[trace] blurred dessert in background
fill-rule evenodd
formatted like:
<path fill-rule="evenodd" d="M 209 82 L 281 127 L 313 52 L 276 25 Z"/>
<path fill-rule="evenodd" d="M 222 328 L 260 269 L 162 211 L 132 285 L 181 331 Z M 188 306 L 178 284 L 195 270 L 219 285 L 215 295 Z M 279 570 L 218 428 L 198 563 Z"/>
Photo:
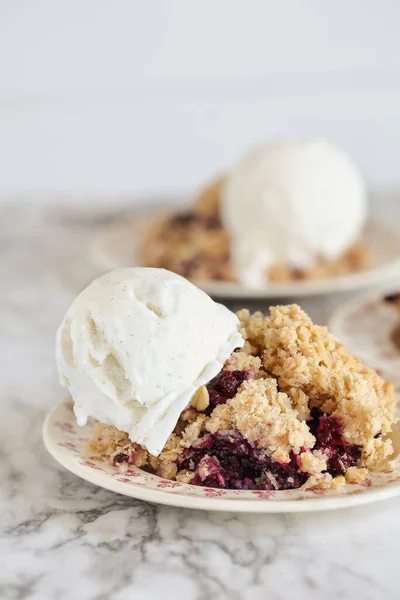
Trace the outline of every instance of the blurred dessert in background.
<path fill-rule="evenodd" d="M 362 270 L 371 265 L 371 254 L 361 237 L 367 216 L 367 202 L 364 181 L 356 167 L 343 151 L 323 140 L 294 140 L 269 143 L 255 149 L 246 155 L 225 175 L 204 188 L 189 211 L 166 216 L 153 223 L 145 234 L 141 249 L 142 261 L 145 266 L 163 267 L 196 281 L 213 280 L 237 281 L 248 287 L 261 287 L 268 281 L 283 281 L 324 278 Z"/>

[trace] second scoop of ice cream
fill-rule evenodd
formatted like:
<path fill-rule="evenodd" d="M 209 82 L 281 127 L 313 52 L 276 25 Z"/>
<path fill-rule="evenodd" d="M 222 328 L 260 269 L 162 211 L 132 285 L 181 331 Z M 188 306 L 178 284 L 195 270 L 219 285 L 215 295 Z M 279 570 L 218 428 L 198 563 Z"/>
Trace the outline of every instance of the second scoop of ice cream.
<path fill-rule="evenodd" d="M 222 194 L 222 217 L 224 225 L 231 237 L 232 260 L 242 283 L 248 286 L 259 286 L 265 284 L 267 270 L 275 263 L 282 263 L 300 269 L 310 267 L 318 256 L 334 261 L 355 242 L 363 227 L 367 213 L 366 194 L 363 180 L 357 169 L 344 152 L 323 140 L 297 140 L 271 143 L 253 150 L 234 167 L 228 176 Z"/>
<path fill-rule="evenodd" d="M 89 415 L 129 433 L 131 440 L 146 446 L 152 454 L 158 455 L 175 426 L 181 412 L 189 402 L 195 391 L 218 373 L 233 350 L 243 345 L 243 340 L 238 330 L 238 319 L 233 313 L 180 276 L 161 269 L 133 268 L 114 271 L 92 282 L 72 303 L 58 331 L 56 356 L 62 383 L 67 386 L 74 400 L 74 409 L 79 424 L 85 424 Z"/>

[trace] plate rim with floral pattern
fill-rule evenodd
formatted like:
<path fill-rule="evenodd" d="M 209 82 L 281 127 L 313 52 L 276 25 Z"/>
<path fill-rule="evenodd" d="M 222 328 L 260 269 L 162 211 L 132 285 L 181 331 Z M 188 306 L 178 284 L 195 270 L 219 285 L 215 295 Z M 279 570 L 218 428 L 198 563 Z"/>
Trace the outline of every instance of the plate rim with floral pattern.
<path fill-rule="evenodd" d="M 249 288 L 235 282 L 219 281 L 192 281 L 200 288 L 212 297 L 221 298 L 254 299 L 267 299 L 289 297 L 308 297 L 363 289 L 384 284 L 400 273 L 400 241 L 392 226 L 370 214 L 366 224 L 366 238 L 376 257 L 377 263 L 366 270 L 323 279 L 286 282 L 271 282 L 260 288 Z M 153 219 L 185 207 L 184 198 L 173 202 L 137 204 L 131 213 L 118 218 L 96 233 L 89 243 L 88 252 L 92 260 L 105 271 L 126 267 L 141 266 L 137 250 L 138 244 L 137 240 Z"/>
<path fill-rule="evenodd" d="M 67 397 L 49 410 L 43 424 L 42 433 L 45 446 L 54 459 L 72 473 L 93 484 L 112 491 L 141 500 L 166 505 L 196 509 L 236 512 L 280 513 L 287 512 L 303 512 L 343 508 L 369 503 L 390 498 L 400 494 L 400 469 L 394 472 L 374 474 L 361 484 L 347 484 L 343 490 L 288 490 L 284 491 L 240 490 L 223 490 L 185 484 L 173 481 L 169 481 L 148 473 L 136 467 L 132 467 L 123 472 L 119 467 L 113 467 L 105 457 L 87 455 L 84 451 L 85 442 L 91 438 L 95 421 L 91 419 L 85 427 L 78 426 L 73 411 L 73 404 L 71 398 Z"/>

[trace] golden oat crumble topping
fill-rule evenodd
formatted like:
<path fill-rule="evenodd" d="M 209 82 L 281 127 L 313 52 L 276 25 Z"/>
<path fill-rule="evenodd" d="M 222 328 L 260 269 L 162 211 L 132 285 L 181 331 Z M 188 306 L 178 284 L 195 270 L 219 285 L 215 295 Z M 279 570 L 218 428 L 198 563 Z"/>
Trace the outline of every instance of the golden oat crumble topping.
<path fill-rule="evenodd" d="M 301 447 L 310 448 L 315 444 L 315 438 L 311 433 L 305 421 L 299 421 L 297 412 L 292 406 L 290 399 L 286 394 L 278 391 L 276 379 L 267 378 L 245 381 L 234 398 L 223 404 L 216 407 L 206 425 L 206 429 L 213 433 L 222 430 L 235 428 L 252 444 L 257 444 L 268 451 L 271 456 L 280 462 L 289 462 L 289 454 L 291 450 L 298 454 Z"/>
<path fill-rule="evenodd" d="M 394 413 L 395 400 L 392 384 L 386 382 L 374 371 L 364 366 L 359 359 L 352 356 L 328 331 L 326 327 L 314 325 L 308 315 L 296 305 L 272 307 L 270 317 L 265 317 L 260 313 L 250 316 L 248 311 L 241 311 L 239 317 L 245 326 L 250 343 L 258 347 L 263 357 L 264 369 L 276 378 L 280 389 L 285 390 L 292 398 L 298 389 L 308 396 L 310 406 L 319 408 L 325 413 L 339 417 L 344 427 L 343 434 L 348 442 L 361 446 L 365 465 L 370 468 L 378 467 L 392 452 L 391 440 L 383 438 L 390 431 L 395 420 Z"/>
<path fill-rule="evenodd" d="M 202 189 L 195 200 L 191 209 L 184 213 L 170 215 L 154 221 L 145 233 L 140 246 L 143 266 L 165 268 L 195 281 L 213 280 L 236 281 L 236 275 L 230 259 L 230 238 L 222 226 L 220 215 L 220 201 L 224 180 L 222 176 L 212 181 Z M 286 264 L 276 263 L 266 274 L 266 280 L 281 282 L 297 280 L 312 280 L 335 276 L 364 270 L 372 264 L 373 258 L 370 250 L 363 240 L 358 240 L 341 256 L 336 261 L 329 261 L 322 257 L 318 257 L 313 265 L 306 269 L 295 269 Z"/>
<path fill-rule="evenodd" d="M 88 442 L 88 450 L 101 454 L 113 454 L 118 448 L 122 448 L 129 444 L 130 442 L 128 434 L 120 431 L 114 427 L 105 425 L 99 422 L 96 422 L 95 429 L 95 435 L 94 439 Z"/>
<path fill-rule="evenodd" d="M 260 459 L 273 464 L 296 468 L 304 477 L 293 487 L 312 488 L 339 488 L 346 483 L 360 483 L 365 479 L 369 471 L 390 468 L 393 449 L 389 434 L 395 421 L 393 387 L 352 355 L 323 327 L 313 324 L 308 315 L 296 305 L 271 307 L 269 316 L 242 310 L 238 314 L 246 342 L 244 348 L 235 352 L 228 358 L 222 372 L 233 378 L 236 373 L 246 373 L 246 380 L 241 379 L 233 396 L 200 412 L 191 406 L 184 411 L 159 457 L 152 456 L 145 448 L 129 441 L 128 435 L 106 425 L 97 424 L 95 438 L 89 445 L 90 451 L 108 455 L 123 470 L 134 464 L 166 478 L 186 483 L 199 483 L 199 477 L 206 481 L 215 466 L 221 467 L 219 460 L 209 463 L 212 450 L 206 453 L 207 460 L 201 460 L 197 467 L 192 460 L 183 461 L 188 452 L 197 453 L 208 436 L 216 436 L 234 445 L 242 440 L 255 450 Z M 332 435 L 340 433 L 344 449 L 350 448 L 354 459 L 351 464 L 340 463 L 333 468 L 331 451 L 315 427 L 315 410 L 323 423 L 332 418 L 336 428 Z M 267 485 L 278 485 L 274 468 Z M 213 396 L 212 381 L 207 387 L 211 404 Z"/>
<path fill-rule="evenodd" d="M 242 351 L 238 351 L 233 353 L 228 359 L 225 365 L 225 369 L 229 371 L 234 371 L 238 370 L 252 373 L 253 378 L 259 374 L 262 364 L 261 357 L 255 356 L 248 354 L 242 349 Z"/>
<path fill-rule="evenodd" d="M 316 474 L 321 473 L 326 470 L 327 466 L 326 462 L 326 458 L 321 450 L 316 450 L 313 452 L 301 452 L 300 457 L 301 467 L 304 472 Z"/>
<path fill-rule="evenodd" d="M 364 468 L 350 467 L 346 470 L 345 477 L 346 482 L 351 483 L 359 483 L 363 482 L 366 478 L 368 474 L 368 469 Z"/>

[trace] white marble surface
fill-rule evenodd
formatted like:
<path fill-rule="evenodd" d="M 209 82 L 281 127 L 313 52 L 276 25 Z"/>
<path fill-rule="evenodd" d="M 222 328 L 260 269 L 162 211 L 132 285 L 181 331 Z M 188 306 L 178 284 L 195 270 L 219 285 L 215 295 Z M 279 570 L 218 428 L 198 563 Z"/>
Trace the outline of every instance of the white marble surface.
<path fill-rule="evenodd" d="M 349 510 L 303 515 L 250 515 L 207 513 L 156 506 L 119 496 L 86 483 L 59 467 L 43 448 L 40 431 L 44 414 L 60 395 L 53 357 L 54 331 L 70 300 L 96 273 L 96 268 L 83 257 L 87 237 L 102 217 L 93 220 L 75 210 L 47 213 L 38 205 L 0 207 L 1 378 L 0 461 L 0 599 L 11 600 L 33 599 L 38 600 L 158 600 L 183 599 L 266 600 L 333 599 L 394 600 L 400 598 L 400 585 L 397 569 L 400 528 L 400 499 Z M 303 302 L 315 319 L 324 320 L 337 299 Z"/>

